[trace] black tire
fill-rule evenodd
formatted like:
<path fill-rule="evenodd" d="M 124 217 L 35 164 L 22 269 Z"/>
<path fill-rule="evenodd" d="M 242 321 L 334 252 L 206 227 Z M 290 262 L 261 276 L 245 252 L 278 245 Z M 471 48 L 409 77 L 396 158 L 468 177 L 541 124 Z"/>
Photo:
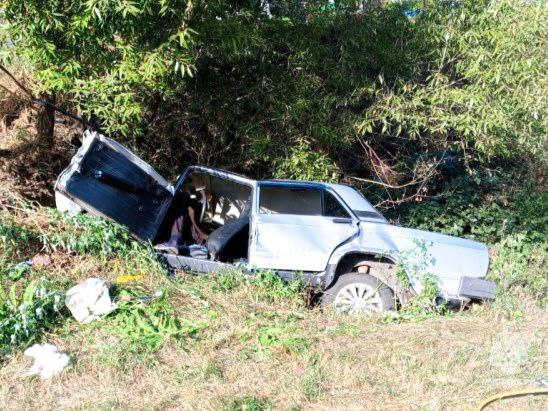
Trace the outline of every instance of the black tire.
<path fill-rule="evenodd" d="M 321 298 L 321 307 L 327 307 L 334 306 L 334 304 L 337 299 L 338 294 L 348 286 L 352 290 L 352 283 L 357 285 L 362 284 L 369 290 L 376 290 L 379 298 L 374 297 L 377 302 L 378 300 L 379 313 L 382 312 L 391 311 L 395 309 L 395 301 L 394 292 L 385 284 L 378 279 L 368 274 L 356 272 L 340 275 L 337 279 L 328 289 L 326 289 Z"/>

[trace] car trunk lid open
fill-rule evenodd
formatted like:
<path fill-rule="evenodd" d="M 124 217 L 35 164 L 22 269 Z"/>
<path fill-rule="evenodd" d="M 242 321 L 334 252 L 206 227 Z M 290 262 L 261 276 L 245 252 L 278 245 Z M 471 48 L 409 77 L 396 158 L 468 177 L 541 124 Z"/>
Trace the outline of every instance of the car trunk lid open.
<path fill-rule="evenodd" d="M 173 187 L 147 163 L 120 144 L 95 132 L 85 132 L 84 143 L 72 160 L 70 165 L 61 173 L 54 188 L 68 197 L 87 211 L 93 214 L 104 216 L 127 227 L 132 234 L 145 241 L 154 239 L 164 216 L 173 198 Z"/>

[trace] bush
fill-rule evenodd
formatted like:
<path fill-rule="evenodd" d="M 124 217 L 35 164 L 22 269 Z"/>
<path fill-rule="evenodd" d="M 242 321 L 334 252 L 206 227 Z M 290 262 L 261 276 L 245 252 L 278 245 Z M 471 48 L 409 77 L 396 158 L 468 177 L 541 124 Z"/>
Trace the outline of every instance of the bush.
<path fill-rule="evenodd" d="M 39 237 L 44 246 L 53 251 L 60 249 L 69 252 L 109 255 L 117 253 L 124 254 L 129 252 L 133 246 L 133 242 L 128 231 L 123 227 L 117 224 L 113 224 L 105 219 L 82 213 L 74 215 L 59 212 L 55 210 L 48 209 L 46 213 L 49 222 L 48 226 L 44 229 L 39 230 Z"/>
<path fill-rule="evenodd" d="M 338 181 L 338 172 L 337 168 L 326 154 L 323 154 L 313 150 L 306 142 L 299 142 L 296 146 L 292 147 L 288 157 L 275 161 L 274 167 L 275 169 L 274 177 L 282 179 L 291 179 L 313 181 L 317 181 L 334 182 Z"/>
<path fill-rule="evenodd" d="M 153 95 L 170 94 L 174 84 L 182 83 L 182 77 L 192 76 L 193 64 L 192 37 L 194 33 L 185 23 L 192 6 L 180 0 L 163 0 L 159 1 L 139 0 L 128 2 L 121 8 L 119 2 L 73 0 L 68 8 L 64 1 L 52 0 L 47 2 L 35 1 L 8 0 L 3 2 L 0 11 L 2 23 L 0 34 L 5 46 L 1 58 L 10 61 L 16 56 L 32 67 L 37 80 L 36 91 L 51 95 L 69 96 L 71 103 L 87 116 L 99 118 L 108 132 L 117 132 L 127 135 L 140 129 L 147 103 Z"/>
<path fill-rule="evenodd" d="M 542 308 L 548 306 L 548 276 L 546 270 L 548 263 L 548 238 L 541 242 L 537 242 L 533 241 L 524 234 L 514 234 L 506 237 L 493 247 L 494 254 L 490 268 L 489 277 L 496 281 L 503 291 L 498 294 L 502 295 L 504 291 L 516 291 L 522 288 L 526 291 L 526 294 L 536 300 Z"/>
<path fill-rule="evenodd" d="M 119 225 L 98 217 L 83 213 L 75 215 L 61 213 L 56 210 L 47 208 L 39 208 L 26 204 L 24 209 L 26 214 L 18 217 L 17 222 L 11 217 L 0 219 L 0 243 L 2 254 L 7 258 L 34 253 L 39 249 L 52 252 L 63 251 L 67 253 L 90 254 L 104 258 L 116 256 L 123 260 L 126 274 L 141 274 L 147 272 L 164 272 L 164 268 L 157 258 L 152 246 L 133 239 L 127 229 Z M 26 219 L 34 221 L 31 227 L 26 225 Z M 6 269 L 10 264 L 6 263 Z"/>
<path fill-rule="evenodd" d="M 21 345 L 26 346 L 38 341 L 44 331 L 50 329 L 57 324 L 60 318 L 60 310 L 63 306 L 63 293 L 50 289 L 50 284 L 44 277 L 39 280 L 34 280 L 26 284 L 20 293 L 18 284 L 12 284 L 7 291 L 0 287 L 0 352 L 5 353 L 9 352 L 11 348 Z"/>
<path fill-rule="evenodd" d="M 545 41 L 547 35 L 548 5 L 544 1 L 482 0 L 481 1 L 431 2 L 417 20 L 410 43 L 412 47 L 425 47 L 424 52 L 416 55 L 414 75 L 408 78 L 400 77 L 393 83 L 383 82 L 375 92 L 374 102 L 365 112 L 365 118 L 359 127 L 362 132 L 370 133 L 376 130 L 383 134 L 418 140 L 425 139 L 440 147 L 450 145 L 471 150 L 467 155 L 484 161 L 493 156 L 515 156 L 518 152 L 542 156 L 545 149 L 547 131 L 545 119 L 548 108 L 543 94 L 547 87 Z"/>

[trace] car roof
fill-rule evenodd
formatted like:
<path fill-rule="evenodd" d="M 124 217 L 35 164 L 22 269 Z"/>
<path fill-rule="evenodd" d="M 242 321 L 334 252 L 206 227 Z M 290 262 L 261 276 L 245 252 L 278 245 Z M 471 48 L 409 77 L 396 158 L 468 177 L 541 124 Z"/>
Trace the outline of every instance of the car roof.
<path fill-rule="evenodd" d="M 257 183 L 268 185 L 272 184 L 273 185 L 277 184 L 286 185 L 313 186 L 330 187 L 341 186 L 341 184 L 328 183 L 316 181 L 299 180 L 283 179 L 271 179 L 259 180 L 251 178 L 242 174 L 237 173 L 218 168 L 215 168 L 198 165 L 193 165 L 188 168 L 196 171 L 209 172 L 215 174 L 223 174 L 229 177 L 236 177 L 239 179 L 246 179 L 244 180 L 259 182 Z"/>
<path fill-rule="evenodd" d="M 317 181 L 282 179 L 269 179 L 259 180 L 247 177 L 245 175 L 222 169 L 209 167 L 198 165 L 194 165 L 189 168 L 197 171 L 208 172 L 219 175 L 220 174 L 225 175 L 228 177 L 235 177 L 238 179 L 244 179 L 250 182 L 256 182 L 262 185 L 283 185 L 287 186 L 292 185 L 305 186 L 321 188 L 329 187 L 335 189 L 338 187 L 348 187 L 353 188 L 353 187 L 345 184 L 335 183 L 330 183 Z"/>
<path fill-rule="evenodd" d="M 197 165 L 193 165 L 188 167 L 189 172 L 195 171 L 207 173 L 221 177 L 227 177 L 232 178 L 240 182 L 251 184 L 255 183 L 257 180 L 248 177 L 244 175 L 221 169 L 208 167 Z"/>
<path fill-rule="evenodd" d="M 258 182 L 262 185 L 283 185 L 287 186 L 292 185 L 304 186 L 325 187 L 329 184 L 321 182 L 311 181 L 300 180 L 278 179 L 269 179 L 265 180 L 259 180 Z"/>

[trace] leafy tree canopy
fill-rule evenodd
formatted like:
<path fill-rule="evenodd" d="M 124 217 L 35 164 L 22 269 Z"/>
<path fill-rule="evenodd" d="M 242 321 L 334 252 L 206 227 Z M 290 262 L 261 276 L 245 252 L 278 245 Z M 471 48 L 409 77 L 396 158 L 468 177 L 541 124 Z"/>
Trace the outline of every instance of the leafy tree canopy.
<path fill-rule="evenodd" d="M 427 137 L 437 139 L 443 144 L 458 144 L 464 149 L 473 149 L 480 157 L 505 156 L 527 151 L 539 154 L 546 150 L 548 100 L 546 99 L 548 63 L 548 25 L 548 3 L 540 1 L 486 1 L 454 2 L 451 6 L 438 2 L 425 9 L 424 14 L 417 20 L 413 31 L 415 36 L 427 44 L 429 50 L 424 54 L 418 54 L 413 66 L 418 68 L 412 77 L 399 77 L 396 82 L 382 84 L 375 92 L 375 102 L 365 112 L 364 120 L 359 124 L 359 130 L 365 134 L 380 130 L 381 134 L 416 139 Z"/>
<path fill-rule="evenodd" d="M 267 0 L 84 0 L 4 0 L 1 9 L 5 44 L 3 58 L 16 55 L 32 64 L 39 89 L 62 96 L 64 103 L 95 119 L 111 134 L 135 136 L 146 133 L 147 138 L 133 141 L 167 169 L 174 170 L 190 160 L 282 177 L 335 180 L 354 176 L 381 182 L 401 196 L 403 185 L 420 191 L 436 171 L 451 172 L 458 164 L 471 164 L 511 156 L 544 156 L 547 132 L 546 70 L 548 3 L 543 1 L 509 0 L 392 2 Z"/>
<path fill-rule="evenodd" d="M 168 92 L 173 84 L 183 77 L 192 75 L 193 67 L 192 37 L 194 33 L 186 24 L 186 19 L 192 9 L 191 2 L 175 0 L 8 0 L 2 2 L 2 20 L 7 22 L 2 26 L 4 38 L 11 46 L 4 49 L 3 59 L 13 58 L 14 54 L 28 62 L 32 63 L 39 89 L 67 96 L 81 113 L 94 116 L 103 121 L 107 131 L 129 132 L 129 127 L 140 120 L 146 100 L 156 91 Z"/>

